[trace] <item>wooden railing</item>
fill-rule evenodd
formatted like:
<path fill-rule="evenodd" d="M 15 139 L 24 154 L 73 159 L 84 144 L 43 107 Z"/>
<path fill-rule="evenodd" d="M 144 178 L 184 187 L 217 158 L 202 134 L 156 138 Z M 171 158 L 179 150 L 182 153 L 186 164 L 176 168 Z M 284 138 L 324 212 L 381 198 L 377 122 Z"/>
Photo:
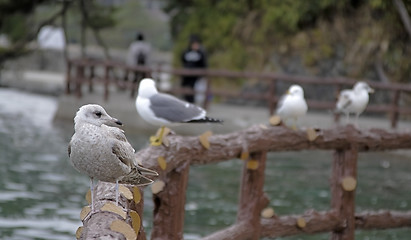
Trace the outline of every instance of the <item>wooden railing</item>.
<path fill-rule="evenodd" d="M 99 82 L 104 84 L 104 99 L 109 100 L 109 85 L 114 84 L 131 90 L 131 96 L 133 96 L 138 85 L 138 81 L 127 81 L 127 73 L 132 72 L 137 72 L 140 77 L 147 76 L 151 76 L 155 73 L 168 73 L 173 76 L 196 75 L 206 77 L 207 83 L 203 107 L 208 108 L 211 98 L 208 96 L 217 96 L 227 98 L 232 98 L 262 100 L 266 102 L 270 113 L 273 114 L 277 102 L 282 92 L 277 92 L 277 86 L 279 82 L 319 86 L 330 86 L 331 98 L 325 100 L 313 99 L 307 99 L 309 109 L 322 109 L 331 110 L 335 108 L 335 101 L 338 94 L 343 88 L 350 88 L 359 80 L 339 77 L 327 78 L 296 76 L 272 73 L 243 72 L 239 72 L 224 70 L 213 70 L 163 69 L 160 64 L 158 67 L 149 67 L 139 66 L 131 67 L 119 62 L 107 61 L 101 61 L 86 59 L 75 59 L 67 61 L 66 89 L 66 93 L 70 94 L 73 90 L 78 97 L 82 97 L 82 85 L 87 84 L 90 92 L 93 92 L 93 82 Z M 404 104 L 400 104 L 401 95 L 411 93 L 411 85 L 391 83 L 391 84 L 368 81 L 369 84 L 379 92 L 385 92 L 390 99 L 390 103 L 382 103 L 370 104 L 367 108 L 366 112 L 382 113 L 390 116 L 391 127 L 396 128 L 400 115 L 411 115 L 411 107 Z M 268 84 L 264 93 L 251 93 L 212 88 L 212 83 L 214 78 L 233 79 L 256 79 L 264 81 Z M 192 90 L 177 88 L 173 88 L 172 93 L 192 93 Z"/>
<path fill-rule="evenodd" d="M 332 240 L 354 240 L 355 229 L 381 229 L 411 227 L 411 210 L 403 212 L 387 210 L 355 212 L 355 195 L 357 183 L 357 161 L 359 152 L 411 149 L 411 133 L 392 132 L 380 129 L 358 130 L 351 125 L 329 129 L 311 129 L 295 131 L 282 126 L 257 125 L 244 130 L 224 135 L 213 135 L 207 134 L 197 137 L 186 137 L 175 135 L 167 135 L 167 146 L 149 147 L 141 150 L 136 153 L 144 166 L 159 172 L 160 176 L 153 185 L 154 214 L 151 235 L 151 239 L 183 239 L 185 199 L 190 166 L 194 165 L 215 163 L 232 159 L 243 159 L 243 166 L 237 217 L 233 225 L 202 238 L 208 240 L 214 239 L 223 240 L 255 240 L 264 237 L 274 238 L 284 236 L 330 232 Z M 334 152 L 330 183 L 331 201 L 329 210 L 320 212 L 309 210 L 300 215 L 278 216 L 274 214 L 261 214 L 270 201 L 264 191 L 265 171 L 268 152 L 287 151 L 299 151 L 301 150 L 330 150 Z M 101 223 L 110 211 L 106 208 L 83 220 L 84 226 L 78 235 L 82 238 L 96 236 L 110 227 L 110 231 L 134 233 L 133 239 L 146 240 L 145 230 L 141 228 L 141 218 L 137 221 L 140 225 L 136 224 L 128 214 L 142 216 L 142 202 L 131 198 L 121 198 L 121 204 L 126 210 L 123 214 L 113 210 L 107 223 Z M 113 183 L 111 190 L 111 197 L 107 196 L 106 183 L 100 183 L 97 189 L 106 189 L 97 193 L 97 200 L 105 201 L 114 199 Z M 120 229 L 112 227 L 111 221 L 124 221 L 134 227 Z M 141 193 L 136 187 L 133 192 Z"/>

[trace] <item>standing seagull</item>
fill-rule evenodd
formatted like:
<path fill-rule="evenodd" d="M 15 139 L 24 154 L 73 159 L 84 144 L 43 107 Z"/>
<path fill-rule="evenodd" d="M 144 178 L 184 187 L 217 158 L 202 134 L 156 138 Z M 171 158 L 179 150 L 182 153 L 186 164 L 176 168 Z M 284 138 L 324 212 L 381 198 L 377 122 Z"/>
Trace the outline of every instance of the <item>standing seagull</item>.
<path fill-rule="evenodd" d="M 340 92 L 336 106 L 335 112 L 340 113 L 345 113 L 347 120 L 348 124 L 350 112 L 355 114 L 355 124 L 357 125 L 359 115 L 364 111 L 368 103 L 369 99 L 369 93 L 373 93 L 374 91 L 366 82 L 360 81 L 355 84 L 352 90 L 344 90 Z"/>
<path fill-rule="evenodd" d="M 207 117 L 205 110 L 197 106 L 179 99 L 173 96 L 163 93 L 159 93 L 155 85 L 155 81 L 149 78 L 145 78 L 140 83 L 136 100 L 136 107 L 139 114 L 144 120 L 151 124 L 162 127 L 161 128 L 159 135 L 150 137 L 151 146 L 160 146 L 162 143 L 163 134 L 165 126 L 171 126 L 183 123 L 203 123 L 207 122 L 216 123 L 221 123 L 222 120 Z"/>
<path fill-rule="evenodd" d="M 124 135 L 124 131 L 114 126 L 123 125 L 119 120 L 108 115 L 102 106 L 91 104 L 80 107 L 74 119 L 74 126 L 75 132 L 68 146 L 68 153 L 72 164 L 78 171 L 87 175 L 90 177 L 90 181 L 92 204 L 92 210 L 94 213 L 94 201 L 93 192 L 94 188 L 93 179 L 95 178 L 101 181 L 116 183 L 116 204 L 118 204 L 118 183 L 129 184 L 140 186 L 144 186 L 152 183 L 153 181 L 145 176 L 158 176 L 156 172 L 139 166 L 136 162 L 135 151 Z"/>
<path fill-rule="evenodd" d="M 294 121 L 294 125 L 293 123 L 292 127 L 295 131 L 297 123 L 299 118 L 305 116 L 308 108 L 306 102 L 304 98 L 304 92 L 302 87 L 294 84 L 294 85 L 290 86 L 285 95 L 282 96 L 279 101 L 277 107 L 276 114 L 280 116 L 284 120 L 292 118 Z"/>

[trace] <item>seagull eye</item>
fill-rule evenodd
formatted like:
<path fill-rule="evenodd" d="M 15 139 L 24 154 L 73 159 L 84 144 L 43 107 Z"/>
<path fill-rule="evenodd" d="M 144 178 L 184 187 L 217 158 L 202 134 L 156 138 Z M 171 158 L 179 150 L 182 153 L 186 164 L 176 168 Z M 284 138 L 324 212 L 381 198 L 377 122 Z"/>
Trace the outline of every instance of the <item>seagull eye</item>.
<path fill-rule="evenodd" d="M 103 114 L 99 111 L 96 111 L 98 112 L 95 112 L 95 114 L 99 119 L 102 115 Z"/>

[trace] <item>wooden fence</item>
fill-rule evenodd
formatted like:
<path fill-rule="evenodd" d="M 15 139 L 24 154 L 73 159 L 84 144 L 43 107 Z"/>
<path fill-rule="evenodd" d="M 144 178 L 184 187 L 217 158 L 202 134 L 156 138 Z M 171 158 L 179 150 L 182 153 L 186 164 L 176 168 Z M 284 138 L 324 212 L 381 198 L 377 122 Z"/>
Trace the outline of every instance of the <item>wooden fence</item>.
<path fill-rule="evenodd" d="M 163 69 L 160 64 L 158 67 L 145 67 L 141 66 L 131 67 L 119 62 L 107 61 L 101 61 L 86 59 L 74 59 L 67 62 L 66 86 L 66 93 L 70 94 L 74 91 L 77 97 L 82 97 L 82 86 L 86 84 L 91 93 L 93 90 L 93 82 L 99 82 L 104 84 L 104 99 L 109 100 L 109 89 L 110 85 L 114 84 L 131 90 L 131 96 L 134 96 L 136 89 L 138 85 L 138 81 L 126 81 L 129 72 L 136 72 L 140 74 L 139 76 L 151 76 L 155 73 L 167 73 L 174 76 L 193 75 L 204 76 L 207 80 L 207 86 L 204 93 L 205 99 L 203 107 L 207 108 L 210 104 L 210 100 L 209 96 L 229 97 L 234 98 L 260 100 L 266 101 L 270 114 L 273 114 L 277 102 L 282 92 L 278 92 L 277 87 L 280 82 L 291 84 L 292 83 L 319 86 L 330 86 L 334 93 L 332 99 L 327 100 L 307 99 L 309 109 L 325 109 L 330 110 L 334 109 L 336 97 L 343 88 L 351 88 L 357 80 L 345 78 L 326 78 L 295 76 L 272 73 L 243 72 L 239 72 L 224 70 L 213 70 Z M 378 91 L 386 92 L 390 99 L 388 104 L 374 104 L 367 107 L 366 112 L 383 113 L 390 117 L 391 125 L 395 129 L 400 115 L 411 115 L 411 107 L 405 104 L 400 104 L 401 96 L 411 94 L 411 86 L 406 84 L 384 83 L 380 83 L 368 81 L 369 84 Z M 215 78 L 226 79 L 232 81 L 240 79 L 255 79 L 264 81 L 268 84 L 265 93 L 254 93 L 212 88 L 212 83 Z M 189 89 L 173 88 L 172 93 L 193 93 Z"/>
<path fill-rule="evenodd" d="M 160 176 L 153 185 L 154 214 L 151 235 L 151 239 L 166 239 L 179 240 L 183 238 L 185 200 L 189 169 L 191 165 L 208 164 L 238 158 L 243 164 L 237 217 L 233 225 L 204 237 L 204 240 L 218 239 L 223 240 L 255 240 L 264 237 L 276 238 L 274 237 L 331 232 L 331 240 L 354 240 L 355 229 L 379 229 L 411 227 L 411 210 L 403 212 L 387 210 L 355 212 L 355 195 L 357 183 L 357 160 L 359 152 L 411 149 L 411 133 L 392 132 L 380 129 L 358 130 L 351 125 L 329 129 L 311 129 L 294 131 L 282 126 L 256 125 L 244 130 L 224 135 L 215 135 L 205 134 L 198 137 L 185 137 L 171 134 L 167 136 L 167 146 L 150 147 L 137 151 L 137 156 L 142 162 L 144 166 L 159 172 Z M 265 170 L 268 152 L 287 151 L 299 151 L 301 150 L 330 150 L 334 152 L 330 183 L 331 201 L 329 210 L 320 212 L 309 210 L 300 215 L 278 216 L 274 214 L 262 216 L 262 212 L 270 202 L 263 189 L 265 178 Z M 111 210 L 107 207 L 88 217 L 82 217 L 84 225 L 78 232 L 78 238 L 86 239 L 107 234 L 114 236 L 120 232 L 128 239 L 146 240 L 144 230 L 141 226 L 142 206 L 140 189 L 134 187 L 133 194 L 122 194 L 120 203 L 125 210 Z M 98 209 L 103 205 L 102 201 L 114 200 L 114 188 L 112 183 L 110 191 L 105 187 L 108 183 L 100 183 L 97 189 Z M 120 229 L 120 222 L 125 222 Z"/>

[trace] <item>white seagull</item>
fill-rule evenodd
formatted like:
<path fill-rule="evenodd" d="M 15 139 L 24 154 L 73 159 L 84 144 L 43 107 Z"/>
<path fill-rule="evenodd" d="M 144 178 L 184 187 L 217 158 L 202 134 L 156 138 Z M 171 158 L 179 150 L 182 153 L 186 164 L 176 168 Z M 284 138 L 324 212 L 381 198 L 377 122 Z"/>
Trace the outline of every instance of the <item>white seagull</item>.
<path fill-rule="evenodd" d="M 306 102 L 304 98 L 304 92 L 302 87 L 298 85 L 294 84 L 294 85 L 290 86 L 286 93 L 280 99 L 277 105 L 276 115 L 280 116 L 284 121 L 289 119 L 293 119 L 295 123 L 291 126 L 295 131 L 298 119 L 302 117 L 306 114 L 308 108 Z"/>
<path fill-rule="evenodd" d="M 74 119 L 74 128 L 75 132 L 68 146 L 68 154 L 71 162 L 75 169 L 84 174 L 90 176 L 90 183 L 92 203 L 92 210 L 94 213 L 94 204 L 93 189 L 94 191 L 93 179 L 95 178 L 101 181 L 116 183 L 116 204 L 118 204 L 118 183 L 140 186 L 144 186 L 152 183 L 153 181 L 145 176 L 158 176 L 157 172 L 141 167 L 136 160 L 135 151 L 124 135 L 124 131 L 114 126 L 123 125 L 119 120 L 108 115 L 102 106 L 93 104 L 89 104 L 80 107 Z"/>
<path fill-rule="evenodd" d="M 165 126 L 173 126 L 184 123 L 204 123 L 208 122 L 215 123 L 221 123 L 222 120 L 211 118 L 206 116 L 206 111 L 200 107 L 181 100 L 171 95 L 163 93 L 159 93 L 156 87 L 154 79 L 146 78 L 139 83 L 138 95 L 136 99 L 136 107 L 139 114 L 144 120 L 153 125 L 161 127 L 159 136 L 152 136 L 150 139 L 151 145 L 156 146 L 161 145 Z"/>
<path fill-rule="evenodd" d="M 360 114 L 364 111 L 369 101 L 369 93 L 373 93 L 374 91 L 366 82 L 360 81 L 354 85 L 353 90 L 345 90 L 341 91 L 339 95 L 337 100 L 335 112 L 340 113 L 345 113 L 347 120 L 348 124 L 350 112 L 355 114 L 355 124 L 357 125 L 358 118 Z"/>

